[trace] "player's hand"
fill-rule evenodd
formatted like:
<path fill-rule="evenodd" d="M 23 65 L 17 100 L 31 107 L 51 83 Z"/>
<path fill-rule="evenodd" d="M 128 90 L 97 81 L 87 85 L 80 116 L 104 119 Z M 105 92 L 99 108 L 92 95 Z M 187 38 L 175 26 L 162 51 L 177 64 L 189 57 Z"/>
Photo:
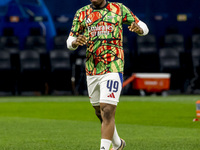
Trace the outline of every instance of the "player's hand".
<path fill-rule="evenodd" d="M 72 46 L 74 47 L 81 46 L 85 45 L 87 42 L 87 37 L 83 35 L 79 35 L 76 40 L 72 42 Z"/>
<path fill-rule="evenodd" d="M 132 23 L 130 26 L 128 26 L 129 31 L 134 32 L 138 34 L 143 34 L 143 31 L 141 27 L 140 29 L 140 27 L 137 23 L 133 22 Z"/>

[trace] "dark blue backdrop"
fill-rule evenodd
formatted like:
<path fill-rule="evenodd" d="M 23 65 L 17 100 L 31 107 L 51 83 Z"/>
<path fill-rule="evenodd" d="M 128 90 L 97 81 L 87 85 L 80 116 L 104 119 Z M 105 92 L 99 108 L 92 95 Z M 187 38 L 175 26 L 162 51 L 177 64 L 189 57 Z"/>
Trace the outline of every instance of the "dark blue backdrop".
<path fill-rule="evenodd" d="M 162 35 L 165 33 L 166 27 L 170 26 L 174 26 L 178 28 L 180 33 L 184 34 L 186 36 L 190 35 L 192 31 L 191 31 L 194 27 L 199 26 L 200 26 L 200 11 L 199 7 L 200 5 L 200 1 L 198 0 L 143 0 L 115 0 L 124 4 L 132 10 L 134 14 L 136 14 L 139 18 L 147 23 L 150 29 L 151 33 L 158 35 Z M 66 28 L 70 28 L 72 19 L 77 9 L 81 8 L 81 7 L 90 3 L 90 1 L 88 0 L 44 0 L 52 15 L 53 16 L 65 15 L 65 16 L 69 17 L 69 24 L 66 24 Z M 187 16 L 187 21 L 181 22 L 177 21 L 177 15 L 180 14 L 186 14 Z M 162 17 L 162 20 L 156 20 L 155 17 L 158 16 Z M 56 22 L 54 26 L 57 26 Z M 114 0 L 109 0 L 112 1 L 116 1 Z"/>
<path fill-rule="evenodd" d="M 56 33 L 56 29 L 61 27 L 67 29 L 62 33 L 68 35 L 71 27 L 73 18 L 76 11 L 77 10 L 85 5 L 90 4 L 90 0 L 0 0 L 0 35 L 2 35 L 2 29 L 5 27 L 15 27 L 15 34 L 20 37 L 21 41 L 21 49 L 23 49 L 23 43 L 24 39 L 28 34 L 28 29 L 31 27 L 41 27 L 41 22 L 33 21 L 30 20 L 31 17 L 27 10 L 30 9 L 35 16 L 43 16 L 48 19 L 43 22 L 46 27 L 46 31 L 48 46 L 48 50 L 52 49 L 53 37 Z M 122 3 L 131 9 L 135 15 L 136 15 L 147 24 L 150 30 L 150 33 L 154 34 L 158 37 L 163 36 L 166 32 L 166 27 L 173 27 L 177 28 L 179 33 L 183 34 L 186 38 L 192 34 L 192 30 L 196 27 L 200 27 L 200 10 L 199 8 L 200 4 L 200 0 L 138 0 L 116 0 Z M 21 18 L 19 23 L 9 23 L 6 18 L 13 15 L 17 15 Z M 183 21 L 177 21 L 177 17 L 179 14 L 183 14 L 187 16 L 187 20 Z M 125 35 L 128 30 L 125 27 Z M 9 2 L 9 6 L 5 5 Z M 39 3 L 36 6 L 35 3 Z M 111 0 L 109 1 L 115 1 Z"/>
<path fill-rule="evenodd" d="M 4 28 L 9 28 L 9 27 L 14 29 L 14 35 L 18 36 L 20 41 L 20 49 L 24 49 L 24 43 L 25 39 L 29 34 L 30 28 L 38 28 L 36 27 L 42 28 L 41 31 L 43 35 L 43 32 L 45 36 L 48 43 L 47 48 L 48 50 L 52 49 L 53 44 L 53 37 L 54 37 L 56 33 L 53 21 L 48 9 L 45 4 L 43 0 L 0 0 L 0 35 L 4 34 L 3 33 Z M 13 16 L 15 16 L 19 17 L 19 21 L 15 22 L 11 22 L 10 23 L 9 18 Z M 41 20 L 35 20 L 38 16 L 38 19 L 44 18 Z"/>

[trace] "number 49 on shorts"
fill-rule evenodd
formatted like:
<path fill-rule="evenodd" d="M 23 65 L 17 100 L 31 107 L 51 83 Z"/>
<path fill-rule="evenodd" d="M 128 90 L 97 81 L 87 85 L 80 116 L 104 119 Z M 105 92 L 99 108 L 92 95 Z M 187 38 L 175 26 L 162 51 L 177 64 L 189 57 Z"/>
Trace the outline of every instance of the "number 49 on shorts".
<path fill-rule="evenodd" d="M 109 90 L 109 92 L 117 92 L 118 91 L 119 83 L 118 81 L 108 80 L 107 83 L 107 87 Z"/>

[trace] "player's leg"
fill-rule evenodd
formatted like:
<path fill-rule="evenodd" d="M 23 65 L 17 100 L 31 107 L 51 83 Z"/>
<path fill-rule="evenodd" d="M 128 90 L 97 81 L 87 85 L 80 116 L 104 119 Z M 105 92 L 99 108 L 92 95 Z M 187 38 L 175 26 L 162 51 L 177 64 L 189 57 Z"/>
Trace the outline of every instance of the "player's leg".
<path fill-rule="evenodd" d="M 102 137 L 101 140 L 101 144 L 100 148 L 105 150 L 109 150 L 111 144 L 111 140 L 104 137 Z M 101 125 L 105 123 L 104 122 L 107 122 L 105 121 L 103 122 L 102 116 L 101 113 L 100 106 L 92 106 L 94 107 L 96 116 L 98 117 L 101 123 Z M 102 129 L 102 131 L 105 131 L 105 129 Z M 113 134 L 112 132 L 111 134 Z"/>
<path fill-rule="evenodd" d="M 102 123 L 102 118 L 100 108 L 100 96 L 99 77 L 101 78 L 101 76 L 88 76 L 87 77 L 88 92 L 90 99 L 90 101 L 93 106 L 95 110 L 96 115 Z M 117 149 L 117 148 L 121 147 L 121 142 L 120 137 L 119 137 L 117 132 L 116 127 L 115 127 L 112 140 L 113 146 L 113 147 Z M 115 94 L 113 98 L 109 98 L 112 100 L 115 96 L 118 100 L 120 94 L 118 93 L 121 91 L 120 87 L 122 86 L 122 82 L 120 86 L 119 84 L 119 90 L 116 96 Z M 104 141 L 100 143 L 105 143 L 110 144 L 110 140 L 101 140 Z M 104 94 L 104 96 L 106 100 L 109 96 L 108 93 L 104 93 L 106 94 L 106 97 Z M 116 83 L 114 86 L 115 91 L 117 88 L 118 90 L 118 86 Z M 104 85 L 101 87 L 105 89 L 105 87 L 107 85 Z M 117 74 L 114 75 L 118 77 L 116 78 L 119 78 L 119 75 Z M 117 102 L 114 102 L 114 105 L 117 105 Z M 113 77 L 112 75 L 111 79 Z M 119 79 L 118 81 L 120 82 Z M 101 92 L 103 93 L 105 92 Z"/>
<path fill-rule="evenodd" d="M 115 125 L 113 136 L 112 139 L 112 144 L 114 149 L 112 150 L 117 150 L 120 146 L 122 141 L 121 140 L 119 136 Z M 102 119 L 101 115 L 100 106 L 92 106 L 94 107 L 96 116 L 98 117 L 101 123 L 102 123 Z"/>
<path fill-rule="evenodd" d="M 120 138 L 117 132 L 117 130 L 115 124 L 115 116 L 116 106 L 114 105 L 101 103 L 100 105 L 102 120 L 101 133 L 102 137 L 101 144 L 101 148 L 105 148 L 105 150 L 109 150 L 111 142 L 112 140 L 112 146 L 113 146 L 112 150 L 123 150 L 126 144 L 124 140 Z M 99 118 L 99 115 L 98 116 Z"/>
<path fill-rule="evenodd" d="M 122 78 L 121 74 L 117 73 L 108 73 L 110 74 L 106 74 L 104 78 L 102 78 L 100 86 L 100 91 L 101 89 L 100 96 L 100 106 L 102 121 L 103 119 L 102 126 L 102 138 L 106 138 L 112 140 L 112 142 L 114 149 L 117 149 L 121 147 L 121 145 L 123 145 L 122 150 L 124 146 L 124 145 L 118 134 L 117 131 L 115 124 L 115 114 L 117 103 L 118 103 L 122 87 Z"/>
<path fill-rule="evenodd" d="M 98 117 L 101 123 L 102 123 L 102 119 L 101 115 L 100 106 L 92 106 L 94 107 L 96 116 Z"/>
<path fill-rule="evenodd" d="M 115 114 L 116 106 L 111 104 L 104 103 L 100 103 L 100 107 L 102 120 L 101 129 L 101 150 L 109 150 L 110 148 L 111 142 L 112 144 L 112 139 L 114 131 L 115 123 Z"/>
<path fill-rule="evenodd" d="M 91 104 L 92 104 L 95 110 L 95 113 L 97 117 L 98 117 L 102 124 L 102 120 L 100 106 L 100 94 L 99 77 L 101 76 L 87 76 L 87 82 L 88 92 Z M 110 140 L 105 139 L 101 139 L 101 145 L 104 145 L 99 148 L 102 148 L 104 150 L 109 150 L 111 142 Z"/>
<path fill-rule="evenodd" d="M 101 103 L 100 102 L 100 107 L 102 119 L 102 124 L 101 129 L 102 139 L 107 139 L 112 140 L 113 135 L 115 126 L 115 116 L 116 106 L 111 104 Z"/>
<path fill-rule="evenodd" d="M 120 146 L 122 143 L 122 142 L 118 134 L 116 126 L 115 127 L 114 134 L 113 135 L 112 142 L 113 150 L 117 150 Z"/>

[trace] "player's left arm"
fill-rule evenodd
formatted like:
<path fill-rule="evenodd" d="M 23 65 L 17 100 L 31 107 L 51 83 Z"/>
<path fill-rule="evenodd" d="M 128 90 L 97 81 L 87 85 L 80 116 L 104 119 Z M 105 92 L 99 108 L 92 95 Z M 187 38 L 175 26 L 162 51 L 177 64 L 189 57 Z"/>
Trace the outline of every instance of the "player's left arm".
<path fill-rule="evenodd" d="M 129 27 L 128 25 L 128 29 L 132 32 L 134 32 L 141 36 L 147 35 L 149 31 L 149 30 L 146 24 L 140 20 L 139 21 L 138 23 L 134 22 L 133 21 Z"/>
<path fill-rule="evenodd" d="M 123 5 L 122 4 L 123 19 L 123 23 L 130 25 L 128 27 L 131 32 L 134 32 L 141 36 L 147 35 L 149 31 L 148 27 L 147 26 L 143 21 L 139 20 L 139 18 L 135 15 L 134 15 L 130 9 Z"/>

